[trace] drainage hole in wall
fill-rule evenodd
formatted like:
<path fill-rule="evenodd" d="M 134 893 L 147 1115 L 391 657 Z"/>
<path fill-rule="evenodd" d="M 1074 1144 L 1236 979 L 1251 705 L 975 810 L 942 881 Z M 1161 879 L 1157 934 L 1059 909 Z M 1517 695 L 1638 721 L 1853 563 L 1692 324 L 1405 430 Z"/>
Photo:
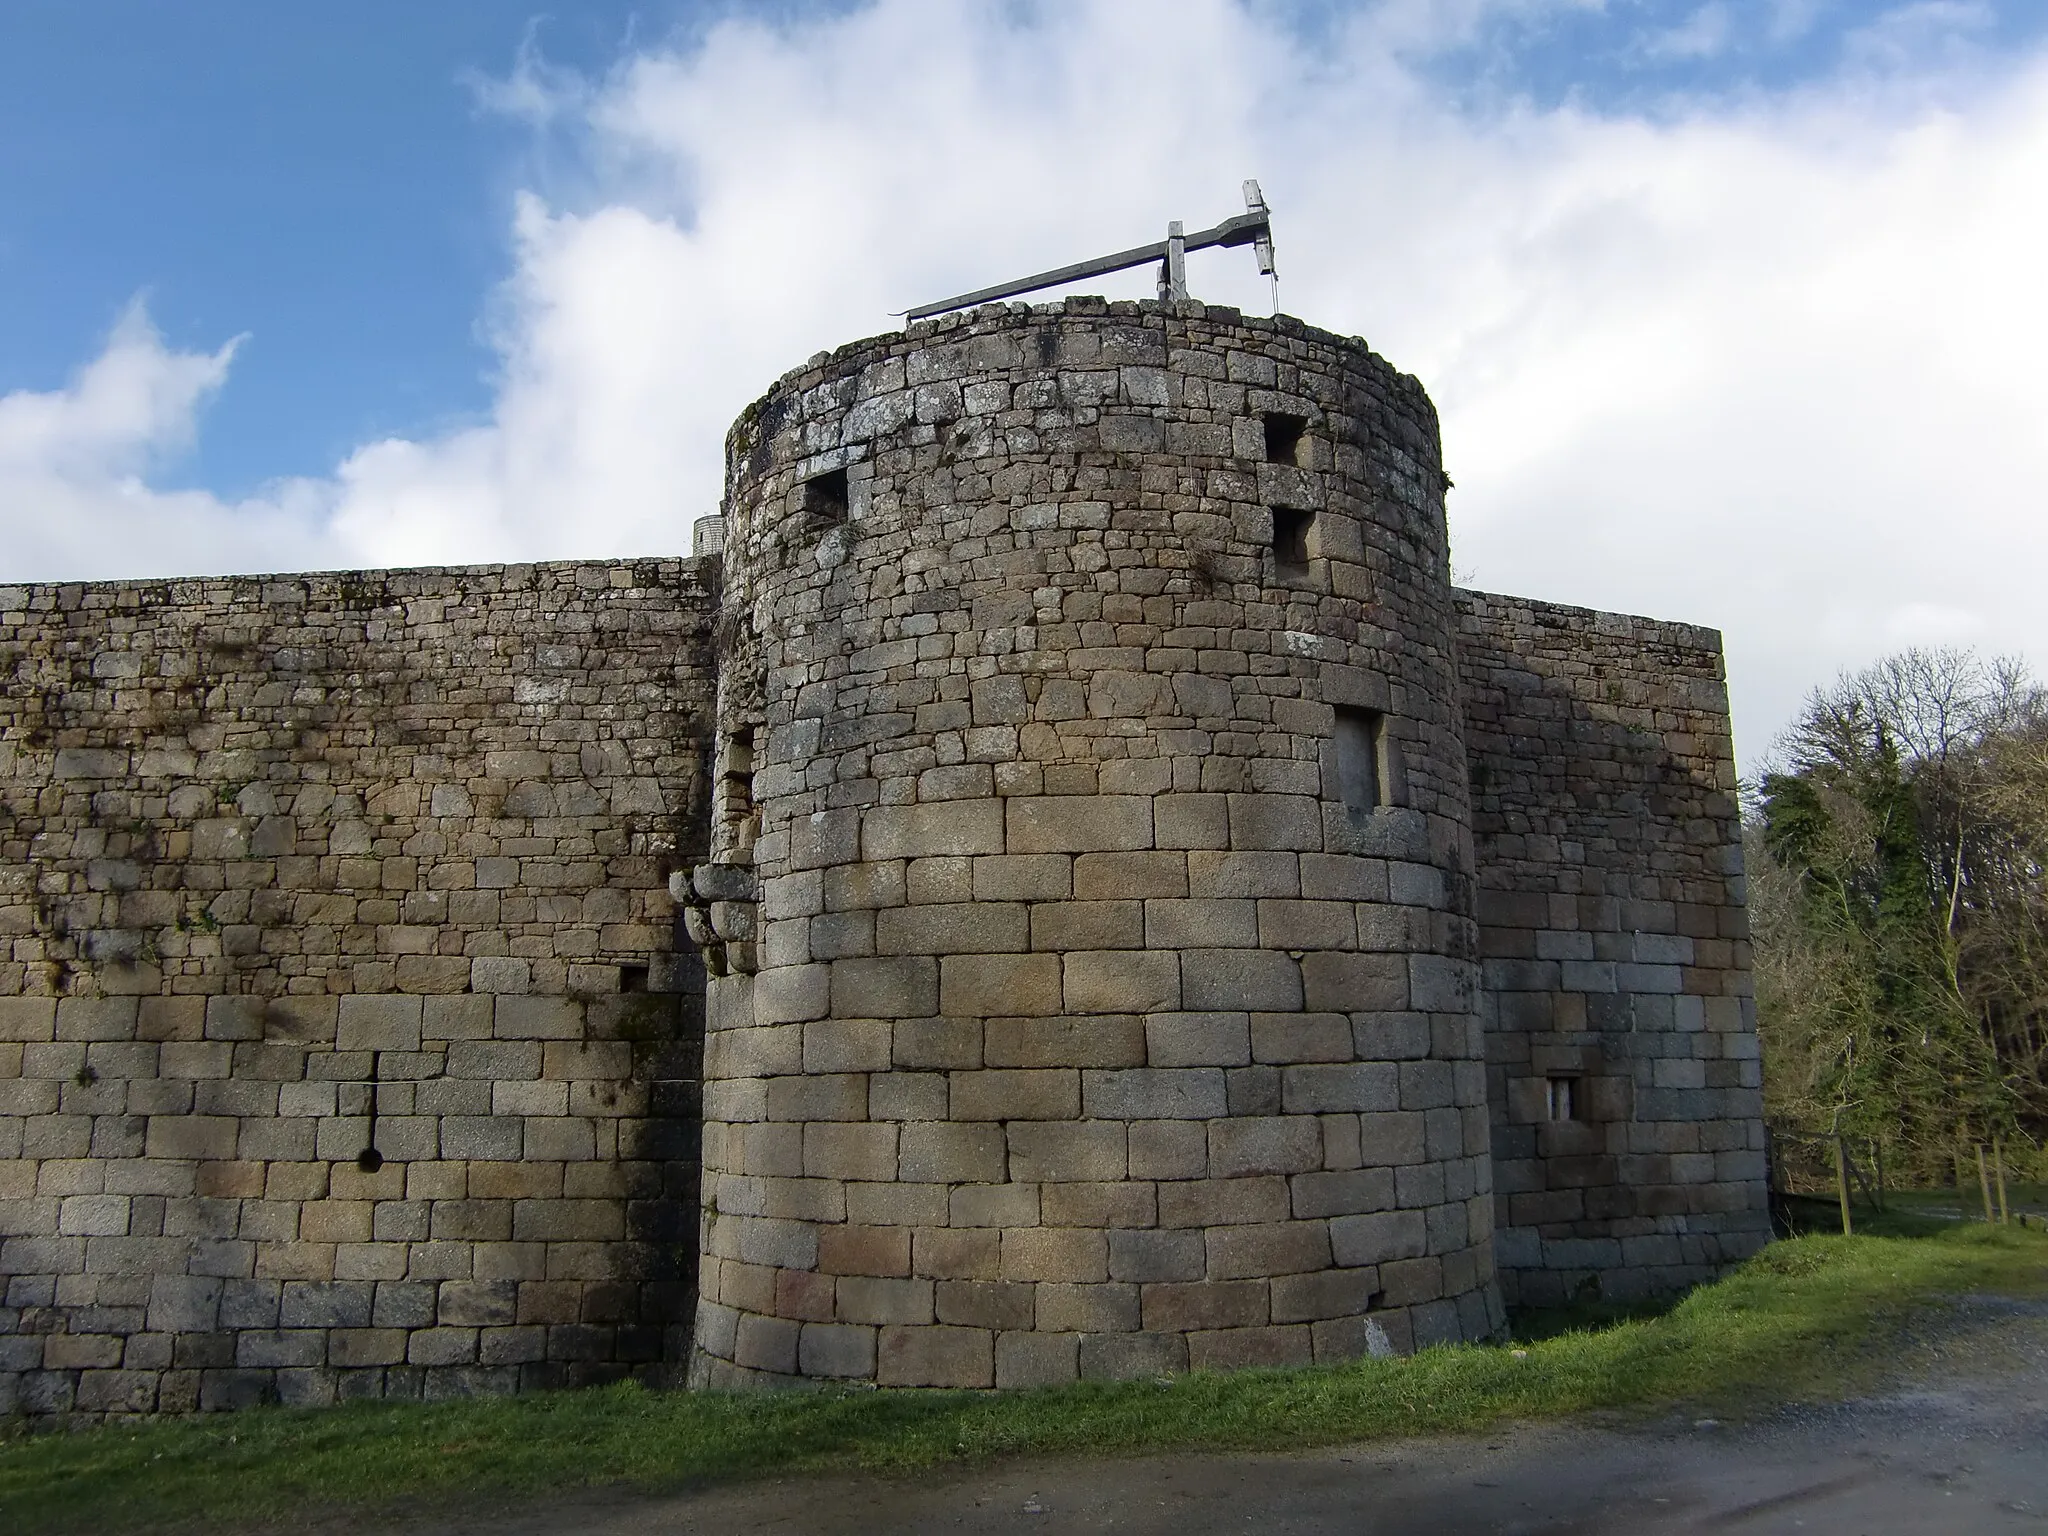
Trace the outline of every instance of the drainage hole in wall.
<path fill-rule="evenodd" d="M 365 1173 L 377 1173 L 384 1164 L 383 1154 L 374 1147 L 368 1147 L 357 1154 L 355 1161 L 358 1170 Z"/>

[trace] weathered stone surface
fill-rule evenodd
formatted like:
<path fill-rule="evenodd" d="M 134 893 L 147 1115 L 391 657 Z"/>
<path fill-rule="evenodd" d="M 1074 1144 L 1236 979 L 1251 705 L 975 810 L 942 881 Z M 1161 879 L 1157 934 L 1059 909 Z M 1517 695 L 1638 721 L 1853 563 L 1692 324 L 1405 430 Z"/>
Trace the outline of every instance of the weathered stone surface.
<path fill-rule="evenodd" d="M 0 606 L 0 636 L 16 659 L 0 701 L 0 796 L 15 831 L 0 839 L 0 886 L 45 892 L 41 908 L 18 910 L 1 963 L 0 1114 L 34 1114 L 37 1133 L 0 1146 L 0 1182 L 49 1210 L 47 1241 L 9 1232 L 3 1308 L 40 1294 L 67 1345 L 46 1362 L 85 1415 L 330 1400 L 340 1371 L 352 1391 L 434 1392 L 508 1388 L 516 1379 L 477 1370 L 551 1358 L 548 1331 L 527 1316 L 589 1330 L 572 1345 L 578 1368 L 660 1370 L 660 1332 L 694 1282 L 687 1256 L 650 1267 L 640 1255 L 694 1224 L 696 962 L 672 954 L 664 860 L 702 852 L 698 752 L 711 736 L 710 568 L 673 560 L 13 589 Z M 63 699 L 65 740 L 39 739 L 45 701 Z M 14 1363 L 0 1356 L 0 1397 L 10 1399 Z"/>
<path fill-rule="evenodd" d="M 1352 341 L 1217 308 L 1070 302 L 983 310 L 860 343 L 787 376 L 734 430 L 728 499 L 707 559 L 0 590 L 0 634 L 15 662 L 0 705 L 0 1188 L 13 1212 L 0 1310 L 56 1323 L 0 1357 L 0 1401 L 92 1415 L 645 1377 L 741 1387 L 798 1377 L 979 1388 L 1326 1359 L 1488 1333 L 1502 1321 L 1496 1259 L 1513 1294 L 1540 1301 L 1605 1275 L 1636 1291 L 1690 1284 L 1761 1234 L 1757 1083 L 1718 638 L 1705 632 L 1451 591 L 1434 412 L 1418 386 Z"/>

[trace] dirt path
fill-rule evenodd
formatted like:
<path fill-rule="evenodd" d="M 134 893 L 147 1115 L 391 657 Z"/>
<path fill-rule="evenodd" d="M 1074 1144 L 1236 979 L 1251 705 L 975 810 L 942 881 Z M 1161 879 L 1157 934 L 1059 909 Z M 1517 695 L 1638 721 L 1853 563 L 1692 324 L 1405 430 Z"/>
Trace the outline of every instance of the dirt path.
<path fill-rule="evenodd" d="M 1459 1533 L 1837 1532 L 1843 1534 L 2048 1532 L 2048 1305 L 1972 1297 L 1930 1343 L 1931 1362 L 1893 1392 L 1836 1408 L 1780 1410 L 1738 1427 L 1684 1419 L 1631 1428 L 1571 1423 L 1516 1428 L 1482 1437 L 1328 1450 L 1294 1456 L 1164 1456 L 1125 1460 L 1015 1462 L 909 1478 L 798 1478 L 663 1496 L 586 1497 L 410 1530 L 440 1536 L 658 1536 L 674 1533 L 1130 1533 L 1134 1536 Z"/>

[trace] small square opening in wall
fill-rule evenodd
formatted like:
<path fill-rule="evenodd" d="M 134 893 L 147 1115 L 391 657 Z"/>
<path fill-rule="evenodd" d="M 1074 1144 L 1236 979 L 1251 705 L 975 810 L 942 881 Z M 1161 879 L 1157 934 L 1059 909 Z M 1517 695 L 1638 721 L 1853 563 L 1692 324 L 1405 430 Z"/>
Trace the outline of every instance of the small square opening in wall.
<path fill-rule="evenodd" d="M 1268 462 L 1303 468 L 1307 421 L 1303 416 L 1281 413 L 1268 413 L 1263 417 L 1265 440 L 1265 457 Z"/>
<path fill-rule="evenodd" d="M 649 989 L 650 966 L 642 964 L 630 964 L 620 966 L 620 992 L 625 993 L 646 993 Z"/>
<path fill-rule="evenodd" d="M 1570 1076 L 1554 1077 L 1546 1078 L 1545 1102 L 1547 1118 L 1552 1121 L 1572 1121 L 1579 1118 L 1579 1080 Z"/>
<path fill-rule="evenodd" d="M 1309 569 L 1311 533 L 1314 527 L 1315 513 L 1307 510 L 1276 507 L 1272 509 L 1273 527 L 1273 551 L 1276 565 L 1282 577 L 1305 577 Z"/>
<path fill-rule="evenodd" d="M 849 508 L 849 483 L 847 469 L 841 468 L 823 473 L 803 483 L 803 508 L 807 517 L 819 522 L 840 523 L 847 519 Z"/>
<path fill-rule="evenodd" d="M 1379 712 L 1339 706 L 1336 710 L 1336 741 L 1339 798 L 1349 811 L 1367 812 L 1388 804 L 1385 719 Z"/>

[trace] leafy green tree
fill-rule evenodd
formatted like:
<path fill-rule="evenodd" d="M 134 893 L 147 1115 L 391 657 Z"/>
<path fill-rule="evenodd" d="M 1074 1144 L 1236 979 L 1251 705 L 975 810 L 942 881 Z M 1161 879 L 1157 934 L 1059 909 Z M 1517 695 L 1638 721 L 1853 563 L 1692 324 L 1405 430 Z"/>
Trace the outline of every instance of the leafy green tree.
<path fill-rule="evenodd" d="M 2048 706 L 2019 665 L 1941 651 L 1904 653 L 1812 695 L 1750 800 L 1746 829 L 1770 1109 L 1781 1124 L 1885 1138 L 1932 1170 L 1962 1141 L 2040 1131 L 2044 1119 L 2042 1023 L 2048 1012 L 2048 891 Z"/>

